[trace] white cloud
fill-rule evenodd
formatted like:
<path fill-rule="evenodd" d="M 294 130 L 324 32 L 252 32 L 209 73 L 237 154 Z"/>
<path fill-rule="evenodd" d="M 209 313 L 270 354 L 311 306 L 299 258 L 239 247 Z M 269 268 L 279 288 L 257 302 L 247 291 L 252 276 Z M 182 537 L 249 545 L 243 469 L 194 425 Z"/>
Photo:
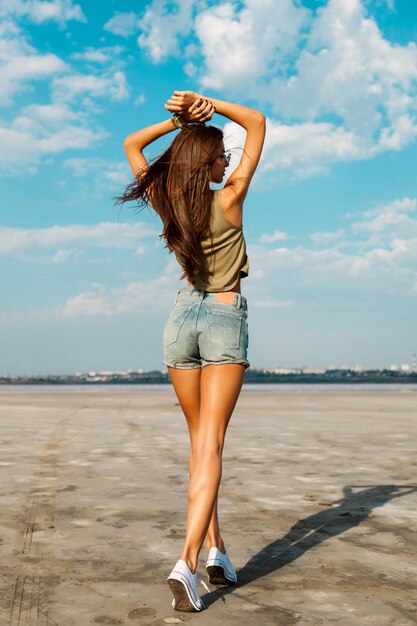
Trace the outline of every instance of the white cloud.
<path fill-rule="evenodd" d="M 74 60 L 80 61 L 84 61 L 95 64 L 108 64 L 114 62 L 115 58 L 123 53 L 123 47 L 114 45 L 116 46 L 107 46 L 99 48 L 87 47 L 84 51 L 75 53 L 71 55 Z"/>
<path fill-rule="evenodd" d="M 116 35 L 121 36 L 126 38 L 132 35 L 136 32 L 138 24 L 138 18 L 136 14 L 133 11 L 129 12 L 116 12 L 114 16 L 103 25 L 104 30 L 108 31 Z"/>
<path fill-rule="evenodd" d="M 162 312 L 167 315 L 175 299 L 175 294 L 178 289 L 179 267 L 172 255 L 166 263 L 161 274 L 157 277 L 128 283 L 114 288 L 103 283 L 93 282 L 84 290 L 69 297 L 62 306 L 58 305 L 53 308 L 32 308 L 28 311 L 20 312 L 19 311 L 0 313 L 0 320 L 4 323 L 16 321 L 47 321 L 73 318 L 116 317 L 140 313 L 154 313 L 158 316 Z M 119 274 L 121 279 L 128 278 L 137 272 L 123 271 Z M 71 252 L 79 254 L 78 249 Z"/>
<path fill-rule="evenodd" d="M 340 241 L 344 234 L 344 230 L 341 229 L 334 232 L 322 231 L 324 232 L 318 232 L 310 234 L 310 238 L 314 243 L 318 245 L 335 243 Z"/>
<path fill-rule="evenodd" d="M 91 171 L 101 172 L 104 166 L 105 161 L 97 157 L 72 157 L 64 161 L 64 166 L 70 168 L 73 172 L 75 176 L 80 177 L 90 175 Z"/>
<path fill-rule="evenodd" d="M 132 178 L 132 173 L 129 165 L 126 161 L 113 163 L 97 157 L 81 158 L 83 157 L 75 157 L 65 160 L 64 166 L 70 168 L 77 177 L 88 176 L 93 175 L 96 184 L 102 186 L 103 180 L 104 179 L 115 185 L 119 190 L 131 182 Z"/>
<path fill-rule="evenodd" d="M 102 248 L 137 249 L 139 241 L 154 236 L 158 233 L 145 222 L 126 223 L 104 222 L 94 225 L 81 225 L 77 224 L 62 226 L 56 226 L 40 229 L 0 227 L 0 253 L 7 254 L 13 254 L 31 250 L 38 250 L 50 248 L 58 248 L 54 255 L 60 254 L 62 260 L 64 254 L 74 254 L 76 250 L 93 247 Z"/>
<path fill-rule="evenodd" d="M 6 127 L 0 125 L 0 143 L 2 147 L 0 154 L 0 170 L 7 172 L 19 172 L 23 166 L 35 166 L 44 157 L 51 154 L 57 154 L 69 149 L 88 148 L 106 136 L 105 131 L 92 129 L 82 123 L 81 118 L 63 103 L 47 105 L 32 105 L 26 108 Z"/>
<path fill-rule="evenodd" d="M 221 89 L 247 93 L 249 88 L 257 83 L 259 77 L 276 73 L 278 66 L 286 63 L 287 57 L 293 54 L 299 44 L 302 30 L 308 22 L 310 13 L 303 7 L 296 7 L 292 0 L 247 0 L 241 7 L 231 2 L 220 4 L 201 12 L 195 20 L 195 31 L 200 43 L 205 66 L 200 76 L 202 87 Z"/>
<path fill-rule="evenodd" d="M 313 233 L 310 237 L 316 246 L 311 247 L 307 245 L 281 246 L 262 245 L 262 242 L 248 245 L 250 263 L 260 272 L 251 286 L 253 306 L 266 307 L 272 293 L 280 293 L 279 303 L 289 301 L 295 306 L 294 298 L 299 301 L 300 289 L 310 297 L 318 298 L 322 294 L 326 299 L 331 291 L 333 298 L 346 298 L 346 294 L 351 292 L 366 297 L 371 287 L 374 295 L 378 293 L 383 297 L 388 293 L 401 295 L 414 292 L 417 261 L 417 220 L 416 215 L 417 199 L 405 198 L 376 206 L 363 213 L 360 220 L 352 221 L 348 227 L 331 232 Z M 262 304 L 255 305 L 256 300 Z"/>
<path fill-rule="evenodd" d="M 290 76 L 277 76 L 271 80 L 267 96 L 273 99 L 276 112 L 288 118 L 316 120 L 321 116 L 336 115 L 341 120 L 337 123 L 338 129 L 351 138 L 346 152 L 341 155 L 335 154 L 335 160 L 372 156 L 386 150 L 399 149 L 414 139 L 417 132 L 414 99 L 417 74 L 417 47 L 412 43 L 405 46 L 391 43 L 384 38 L 375 21 L 366 15 L 360 1 L 329 0 L 318 12 L 307 38 L 307 44 L 301 49 Z"/>
<path fill-rule="evenodd" d="M 287 234 L 282 231 L 276 230 L 271 234 L 265 234 L 261 235 L 259 239 L 261 243 L 272 243 L 277 241 L 286 240 L 287 238 Z"/>
<path fill-rule="evenodd" d="M 123 163 L 110 164 L 104 172 L 103 174 L 106 179 L 120 186 L 125 186 L 132 181 L 132 172 L 130 167 L 128 163 L 122 162 Z"/>
<path fill-rule="evenodd" d="M 194 5 L 196 4 L 195 0 L 174 0 L 174 2 L 168 2 L 165 0 L 153 0 L 138 23 L 141 33 L 138 38 L 138 43 L 141 48 L 145 49 L 154 62 L 160 62 L 165 59 L 170 55 L 175 55 L 180 53 L 179 44 L 179 39 L 189 33 L 193 23 L 192 18 Z"/>
<path fill-rule="evenodd" d="M 13 21 L 5 19 L 0 25 L 0 106 L 6 107 L 12 104 L 14 96 L 30 87 L 32 81 L 44 80 L 68 70 L 68 65 L 53 53 L 40 54 L 29 44 L 18 26 Z"/>
<path fill-rule="evenodd" d="M 52 84 L 54 100 L 68 102 L 83 96 L 96 97 L 101 97 L 108 96 L 115 101 L 119 101 L 127 99 L 129 95 L 125 74 L 119 70 L 108 76 L 99 76 L 92 74 L 73 74 L 60 77 L 53 80 Z"/>
<path fill-rule="evenodd" d="M 191 78 L 193 78 L 197 75 L 198 69 L 195 63 L 189 61 L 188 60 L 184 66 L 184 71 L 187 76 Z"/>
<path fill-rule="evenodd" d="M 102 284 L 93 285 L 87 290 L 69 298 L 63 307 L 62 314 L 63 318 L 78 317 L 114 317 L 132 314 L 142 311 L 157 310 L 155 311 L 167 310 L 171 304 L 169 294 L 175 290 L 176 286 L 175 280 L 178 274 L 178 268 L 175 262 L 170 258 L 162 275 L 154 279 L 144 281 L 134 282 L 121 287 L 112 288 Z"/>
<path fill-rule="evenodd" d="M 2 0 L 0 7 L 0 16 L 26 17 L 35 24 L 39 24 L 48 21 L 56 21 L 61 24 L 65 24 L 68 21 L 74 20 L 82 22 L 88 21 L 79 4 L 75 4 L 70 0 Z"/>
<path fill-rule="evenodd" d="M 136 97 L 134 101 L 134 105 L 138 107 L 143 106 L 143 105 L 146 101 L 146 98 L 144 94 L 142 93 Z"/>
<path fill-rule="evenodd" d="M 86 22 L 87 20 L 82 10 L 80 5 L 74 4 L 69 0 L 35 1 L 33 0 L 22 4 L 23 10 L 28 18 L 35 23 L 41 23 L 52 20 L 62 23 L 66 23 L 67 21 L 74 20 L 82 22 Z"/>
<path fill-rule="evenodd" d="M 365 212 L 361 221 L 354 222 L 352 226 L 353 232 L 357 235 L 361 234 L 366 236 L 366 241 L 368 245 L 374 245 L 389 241 L 400 240 L 401 238 L 408 239 L 412 237 L 417 238 L 417 220 L 412 214 L 416 212 L 417 207 L 417 203 L 416 199 L 408 198 L 403 198 L 379 205 Z"/>
<path fill-rule="evenodd" d="M 314 174 L 326 172 L 331 164 L 338 161 L 350 160 L 368 157 L 367 147 L 361 143 L 361 139 L 352 133 L 348 132 L 341 127 L 330 123 L 319 123 L 307 122 L 299 124 L 281 124 L 268 117 L 266 137 L 258 174 L 266 178 L 271 174 L 276 181 L 277 172 L 287 176 L 289 170 L 292 176 L 306 177 Z M 233 151 L 228 175 L 235 169 L 241 156 L 246 134 L 242 127 L 232 122 L 227 122 L 224 127 L 225 147 L 226 151 Z"/>
<path fill-rule="evenodd" d="M 313 247 L 299 244 L 281 246 L 280 241 L 249 244 L 248 249 L 252 270 L 245 289 L 254 311 L 264 314 L 282 309 L 291 309 L 296 316 L 301 307 L 308 309 L 309 303 L 326 302 L 326 315 L 329 306 L 346 307 L 351 294 L 357 303 L 367 303 L 371 289 L 373 298 L 414 297 L 417 292 L 415 273 L 417 258 L 417 220 L 414 216 L 417 200 L 406 198 L 373 207 L 363 213 L 361 220 L 354 221 L 342 231 L 320 233 Z M 154 238 L 157 233 L 149 225 L 142 223 L 104 223 L 91 226 L 77 225 L 39 229 L 0 228 L 0 250 L 5 254 L 15 254 L 19 259 L 44 263 L 63 263 L 82 254 L 84 259 L 91 248 L 115 248 L 128 249 L 138 256 L 146 252 L 148 238 Z M 49 317 L 117 317 L 152 310 L 168 310 L 171 304 L 166 295 L 178 289 L 179 269 L 174 258 L 170 256 L 164 271 L 158 278 L 135 281 L 115 287 L 104 284 L 93 284 L 68 298 L 63 307 L 49 312 Z M 406 225 L 400 218 L 397 225 L 386 215 L 406 216 L 408 220 L 406 232 L 400 237 L 395 233 Z M 385 239 L 375 243 L 373 239 L 376 223 L 378 233 L 383 232 Z M 356 230 L 361 224 L 363 239 L 358 241 Z"/>
<path fill-rule="evenodd" d="M 381 131 L 379 141 L 377 146 L 375 152 L 382 152 L 388 150 L 399 150 L 406 146 L 409 143 L 413 142 L 417 134 L 417 125 L 416 120 L 409 115 L 404 114 L 399 116 L 390 127 L 384 128 Z"/>
<path fill-rule="evenodd" d="M 18 116 L 16 119 L 16 124 L 18 124 L 18 120 L 26 119 L 31 120 L 35 126 L 39 123 L 43 123 L 47 124 L 51 127 L 60 127 L 62 124 L 75 121 L 79 119 L 79 115 L 64 104 L 60 103 L 55 104 L 39 105 L 34 104 L 25 107 L 22 112 L 22 116 Z"/>
<path fill-rule="evenodd" d="M 340 127 L 329 123 L 316 123 L 308 122 L 300 124 L 288 125 L 278 123 L 268 118 L 267 127 L 267 134 L 263 156 L 263 171 L 286 169 L 291 169 L 302 175 L 309 175 L 313 173 L 324 171 L 329 164 L 336 161 L 355 159 L 365 155 L 365 151 L 360 142 L 360 138 Z"/>
<path fill-rule="evenodd" d="M 61 23 L 70 19 L 84 20 L 79 6 L 65 0 L 46 2 L 22 2 L 14 0 L 0 5 L 0 14 L 3 18 L 0 22 L 0 106 L 7 107 L 12 105 L 17 94 L 35 89 L 33 83 L 43 81 L 43 103 L 49 87 L 51 94 L 49 103 L 37 104 L 35 98 L 31 98 L 32 104 L 3 116 L 0 126 L 1 149 L 0 154 L 0 169 L 8 174 L 19 173 L 24 167 L 26 173 L 34 173 L 39 162 L 49 156 L 71 149 L 86 150 L 109 134 L 98 126 L 96 119 L 99 111 L 96 100 L 119 102 L 127 99 L 129 95 L 126 77 L 121 68 L 124 62 L 121 56 L 122 47 L 118 46 L 95 48 L 89 47 L 68 57 L 82 67 L 77 73 L 71 65 L 52 53 L 40 54 L 29 42 L 28 37 L 18 24 L 18 18 L 29 18 L 41 22 L 52 19 Z M 109 181 L 117 173 L 108 171 Z M 118 180 L 122 180 L 120 171 Z"/>
<path fill-rule="evenodd" d="M 382 7 L 386 7 L 389 11 L 396 12 L 395 1 L 396 0 L 364 0 L 364 5 L 372 9 L 374 7 L 378 9 Z"/>
<path fill-rule="evenodd" d="M 415 45 L 411 44 L 404 46 L 392 44 L 384 38 L 375 21 L 366 16 L 360 0 L 329 0 L 327 4 L 320 8 L 309 32 L 306 44 L 299 53 L 294 68 L 296 73 L 284 78 L 277 76 L 272 82 L 276 95 L 286 96 L 285 100 L 276 102 L 277 111 L 288 111 L 291 115 L 304 117 L 306 106 L 308 116 L 315 116 L 326 112 L 343 114 L 347 121 L 352 120 L 352 124 L 358 124 L 356 116 L 363 122 L 364 112 L 348 109 L 352 103 L 360 104 L 372 113 L 372 120 L 374 124 L 375 109 L 381 100 L 380 95 L 394 96 L 396 88 L 408 88 L 416 76 L 417 68 L 416 64 L 417 52 Z"/>
<path fill-rule="evenodd" d="M 79 257 L 82 253 L 82 251 L 77 249 L 69 249 L 67 250 L 58 250 L 52 257 L 52 262 L 58 264 L 65 263 L 75 257 Z"/>
<path fill-rule="evenodd" d="M 202 89 L 216 89 L 232 98 L 245 98 L 254 93 L 261 106 L 270 107 L 274 114 L 269 120 L 263 172 L 291 171 L 295 175 L 307 176 L 326 171 L 333 162 L 372 158 L 385 151 L 399 150 L 416 139 L 417 133 L 417 47 L 415 43 L 401 44 L 392 43 L 386 38 L 369 12 L 376 6 L 359 0 L 329 0 L 313 12 L 294 0 L 246 0 L 242 2 L 182 3 L 180 11 L 169 11 L 168 3 L 156 0 L 148 7 L 142 21 L 143 33 L 139 41 L 156 63 L 182 50 L 185 73 L 198 79 Z M 185 33 L 190 44 L 186 48 L 182 38 Z M 394 10 L 394 4 L 388 1 L 387 6 Z M 184 18 L 182 24 L 177 23 L 180 16 Z"/>

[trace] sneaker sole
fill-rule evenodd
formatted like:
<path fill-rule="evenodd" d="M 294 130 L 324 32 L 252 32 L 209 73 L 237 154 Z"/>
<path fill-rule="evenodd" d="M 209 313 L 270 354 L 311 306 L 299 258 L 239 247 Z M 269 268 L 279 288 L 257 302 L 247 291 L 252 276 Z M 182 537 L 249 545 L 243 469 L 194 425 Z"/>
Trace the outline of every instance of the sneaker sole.
<path fill-rule="evenodd" d="M 195 607 L 191 601 L 188 595 L 186 588 L 183 583 L 175 579 L 169 579 L 167 581 L 174 596 L 175 601 L 175 605 L 174 609 L 178 611 L 191 612 L 198 612 L 202 610 Z"/>
<path fill-rule="evenodd" d="M 206 570 L 207 570 L 209 580 L 210 584 L 219 585 L 236 585 L 236 581 L 226 578 L 225 573 L 223 567 L 219 566 L 207 566 Z"/>

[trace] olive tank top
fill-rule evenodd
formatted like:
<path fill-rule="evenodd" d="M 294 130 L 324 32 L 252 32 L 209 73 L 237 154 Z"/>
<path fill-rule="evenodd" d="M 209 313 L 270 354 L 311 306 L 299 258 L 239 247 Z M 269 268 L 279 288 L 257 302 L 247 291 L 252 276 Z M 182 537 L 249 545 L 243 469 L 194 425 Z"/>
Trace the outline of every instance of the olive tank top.
<path fill-rule="evenodd" d="M 194 281 L 193 286 L 200 290 L 208 292 L 216 292 L 227 291 L 234 287 L 239 278 L 247 277 L 249 272 L 249 261 L 246 251 L 246 245 L 243 233 L 243 228 L 232 224 L 227 218 L 222 208 L 220 189 L 213 191 L 208 235 L 200 242 L 207 268 L 206 276 L 197 276 Z M 183 267 L 180 253 L 175 253 L 178 262 Z"/>

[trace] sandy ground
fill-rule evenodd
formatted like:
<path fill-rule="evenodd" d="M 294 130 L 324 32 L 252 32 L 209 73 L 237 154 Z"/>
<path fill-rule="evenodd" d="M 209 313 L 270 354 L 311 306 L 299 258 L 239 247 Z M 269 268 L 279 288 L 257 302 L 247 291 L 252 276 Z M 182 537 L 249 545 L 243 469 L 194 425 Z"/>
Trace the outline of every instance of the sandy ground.
<path fill-rule="evenodd" d="M 156 625 L 189 623 L 209 626 L 330 625 L 408 626 L 417 623 L 417 499 L 416 458 L 417 394 L 412 392 L 297 393 L 243 392 L 229 427 L 224 455 L 223 478 L 220 494 L 220 519 L 224 539 L 241 580 L 237 588 L 212 589 L 211 595 L 199 588 L 208 608 L 200 613 L 181 613 L 171 610 L 171 593 L 164 579 L 181 553 L 186 507 L 188 441 L 185 423 L 173 392 L 0 393 L 0 626 L 84 626 L 101 624 Z M 205 578 L 205 548 L 200 555 L 199 574 Z"/>

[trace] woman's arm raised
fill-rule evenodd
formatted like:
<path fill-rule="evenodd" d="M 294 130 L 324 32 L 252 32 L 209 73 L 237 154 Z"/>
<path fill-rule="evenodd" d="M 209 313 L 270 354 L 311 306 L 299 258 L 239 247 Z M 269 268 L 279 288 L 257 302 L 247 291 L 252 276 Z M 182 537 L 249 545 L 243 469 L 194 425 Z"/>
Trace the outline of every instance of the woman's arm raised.
<path fill-rule="evenodd" d="M 154 141 L 178 128 L 174 123 L 172 117 L 170 119 L 145 127 L 129 135 L 124 142 L 124 148 L 128 159 L 134 174 L 137 177 L 146 171 L 149 166 L 147 161 L 143 153 L 143 149 Z M 201 108 L 188 112 L 184 112 L 181 116 L 184 122 L 200 122 L 210 119 L 215 111 L 214 106 L 206 101 Z"/>
<path fill-rule="evenodd" d="M 143 149 L 155 140 L 176 129 L 171 117 L 171 119 L 166 120 L 141 129 L 129 135 L 124 141 L 124 148 L 129 162 L 135 176 L 140 178 L 140 174 L 145 172 L 149 166 L 147 161 L 143 153 Z"/>
<path fill-rule="evenodd" d="M 208 102 L 214 106 L 216 113 L 224 116 L 245 128 L 247 134 L 240 163 L 226 182 L 226 186 L 232 186 L 237 200 L 241 205 L 245 197 L 250 183 L 259 161 L 264 141 L 266 129 L 266 117 L 260 112 L 245 106 L 201 95 L 191 91 L 174 91 L 174 93 L 164 106 L 169 111 L 186 111 L 192 114 L 201 114 Z"/>

